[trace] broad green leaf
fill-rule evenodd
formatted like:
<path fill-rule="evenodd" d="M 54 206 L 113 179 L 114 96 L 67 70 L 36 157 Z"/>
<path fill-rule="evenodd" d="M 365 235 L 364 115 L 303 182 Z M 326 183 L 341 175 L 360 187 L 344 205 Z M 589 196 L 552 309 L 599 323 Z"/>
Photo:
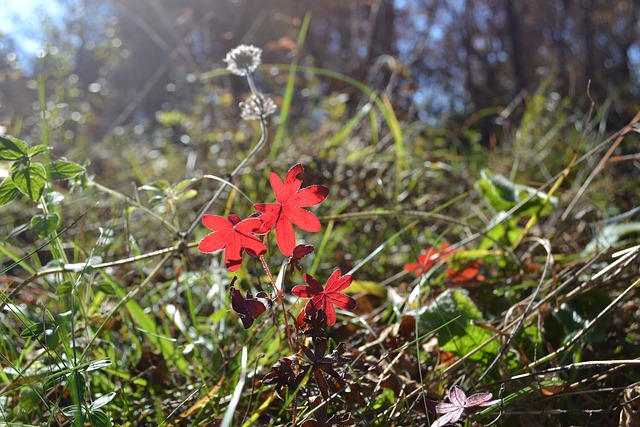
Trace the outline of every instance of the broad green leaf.
<path fill-rule="evenodd" d="M 527 198 L 532 198 L 522 205 L 514 216 L 521 216 L 527 214 L 536 214 L 540 216 L 546 216 L 550 214 L 552 210 L 552 205 L 557 203 L 557 199 L 553 197 L 546 201 L 547 194 L 539 191 L 534 188 L 514 183 L 502 175 L 496 174 L 488 170 L 481 171 L 482 178 L 474 184 L 478 192 L 484 197 L 488 204 L 497 211 L 508 211 Z"/>
<path fill-rule="evenodd" d="M 461 289 L 449 290 L 442 293 L 431 305 L 420 310 L 418 318 L 431 331 L 437 331 L 439 344 L 443 350 L 451 352 L 460 357 L 468 355 L 491 337 L 492 333 L 482 328 L 471 324 L 470 320 L 481 320 L 482 316 L 475 303 L 468 297 L 468 293 Z M 500 345 L 496 342 L 492 342 L 481 350 L 472 354 L 469 359 L 487 364 L 497 353 Z"/>
<path fill-rule="evenodd" d="M 26 143 L 16 138 L 10 136 L 4 135 L 0 135 L 0 160 L 12 161 L 20 159 L 28 155 L 28 147 Z"/>
<path fill-rule="evenodd" d="M 43 238 L 49 235 L 55 231 L 59 225 L 60 219 L 59 215 L 56 213 L 50 213 L 47 215 L 35 215 L 31 220 L 30 226 L 37 232 L 39 237 Z"/>
<path fill-rule="evenodd" d="M 7 204 L 15 198 L 19 192 L 10 178 L 6 178 L 0 185 L 0 206 Z"/>
<path fill-rule="evenodd" d="M 441 345 L 441 349 L 455 354 L 460 357 L 469 355 L 469 360 L 479 362 L 488 363 L 495 355 L 499 349 L 499 345 L 497 341 L 491 343 L 482 349 L 482 351 L 472 352 L 477 348 L 492 337 L 492 333 L 482 328 L 469 324 L 467 324 L 464 334 L 452 336 L 449 340 Z"/>
<path fill-rule="evenodd" d="M 467 291 L 455 289 L 457 290 L 448 290 L 439 295 L 431 305 L 422 309 L 419 315 L 419 319 L 424 323 L 429 330 L 438 330 L 440 338 L 441 345 L 449 341 L 455 336 L 465 335 L 470 320 L 481 320 L 482 316 L 475 304 L 468 296 Z"/>
<path fill-rule="evenodd" d="M 45 169 L 40 163 L 33 163 L 28 166 L 20 168 L 14 171 L 11 178 L 16 188 L 29 197 L 32 201 L 37 202 L 42 194 L 42 193 L 47 182 Z"/>
<path fill-rule="evenodd" d="M 178 199 L 176 200 L 185 200 L 190 199 L 198 195 L 198 191 L 194 189 L 191 189 L 184 192 L 178 194 L 176 198 Z"/>
<path fill-rule="evenodd" d="M 61 180 L 74 178 L 79 175 L 85 172 L 85 168 L 79 164 L 72 162 L 63 160 L 59 160 L 51 163 L 46 166 L 46 171 L 48 176 L 50 180 Z"/>
<path fill-rule="evenodd" d="M 69 281 L 64 281 L 66 282 L 59 283 L 56 289 L 56 295 L 66 295 L 71 294 L 71 292 L 73 288 L 73 284 Z"/>
<path fill-rule="evenodd" d="M 33 323 L 29 324 L 20 334 L 21 337 L 37 337 L 43 334 L 46 329 L 55 327 L 56 326 L 50 323 L 48 324 L 41 322 Z"/>
<path fill-rule="evenodd" d="M 96 286 L 98 290 L 102 292 L 107 295 L 115 295 L 115 291 L 113 287 L 107 282 L 99 282 Z"/>
<path fill-rule="evenodd" d="M 175 191 L 180 192 L 178 191 L 182 191 L 189 186 L 193 184 L 196 180 L 192 178 L 193 179 L 190 179 L 184 180 L 178 183 L 173 186 Z"/>
<path fill-rule="evenodd" d="M 38 146 L 30 147 L 28 150 L 28 157 L 31 158 L 39 154 L 49 151 L 49 147 L 48 147 L 44 145 L 36 145 Z"/>

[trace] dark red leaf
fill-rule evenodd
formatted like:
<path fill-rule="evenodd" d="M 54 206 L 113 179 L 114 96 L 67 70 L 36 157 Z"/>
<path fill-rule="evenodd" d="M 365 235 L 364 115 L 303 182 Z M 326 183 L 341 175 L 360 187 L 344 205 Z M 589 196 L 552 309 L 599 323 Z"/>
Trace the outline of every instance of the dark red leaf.
<path fill-rule="evenodd" d="M 318 281 L 308 274 L 303 275 L 305 282 L 310 286 L 297 286 L 292 289 L 292 293 L 301 298 L 311 298 L 305 308 L 305 312 L 309 313 L 312 305 L 315 310 L 323 310 L 326 316 L 328 326 L 335 324 L 336 320 L 336 314 L 334 305 L 346 310 L 353 310 L 356 306 L 356 302 L 352 297 L 342 294 L 341 291 L 347 288 L 351 283 L 352 279 L 351 275 L 341 276 L 340 270 L 336 269 L 328 280 L 324 289 Z"/>
<path fill-rule="evenodd" d="M 243 324 L 244 329 L 248 329 L 253 324 L 254 320 L 264 312 L 267 308 L 265 304 L 255 298 L 248 292 L 244 298 L 241 292 L 233 286 L 233 284 L 237 278 L 234 277 L 230 291 L 232 309 L 238 314 Z"/>
<path fill-rule="evenodd" d="M 306 256 L 314 252 L 314 246 L 306 244 L 300 244 L 295 247 L 291 256 L 288 262 L 292 272 L 296 267 L 299 271 L 302 268 L 299 261 Z"/>

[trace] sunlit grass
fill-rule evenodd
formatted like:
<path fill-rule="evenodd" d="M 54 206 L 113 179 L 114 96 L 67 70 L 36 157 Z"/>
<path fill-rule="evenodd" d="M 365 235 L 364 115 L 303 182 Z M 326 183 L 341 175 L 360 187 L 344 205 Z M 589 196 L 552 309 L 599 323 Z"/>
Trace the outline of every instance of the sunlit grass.
<path fill-rule="evenodd" d="M 547 423 L 588 423 L 589 411 L 604 420 L 617 416 L 619 400 L 603 391 L 620 391 L 638 379 L 632 364 L 615 363 L 637 355 L 636 315 L 624 310 L 637 284 L 637 250 L 613 257 L 607 246 L 583 251 L 604 227 L 600 220 L 623 213 L 638 203 L 637 178 L 606 167 L 590 179 L 595 166 L 612 155 L 606 151 L 619 139 L 637 141 L 631 125 L 613 136 L 600 134 L 588 114 L 576 115 L 568 100 L 557 100 L 544 86 L 519 108 L 520 119 L 512 123 L 495 151 L 481 145 L 474 129 L 419 129 L 401 121 L 388 99 L 361 83 L 330 71 L 298 65 L 279 67 L 293 83 L 297 72 L 344 82 L 355 88 L 363 104 L 332 120 L 326 113 L 329 132 L 304 128 L 311 122 L 294 123 L 283 108 L 271 148 L 267 148 L 224 189 L 210 212 L 250 215 L 253 203 L 265 201 L 269 171 L 283 175 L 293 163 L 305 163 L 305 180 L 329 187 L 329 197 L 316 211 L 324 226 L 320 234 L 300 233 L 300 238 L 316 247 L 315 253 L 302 261 L 304 271 L 324 282 L 336 267 L 354 275 L 356 311 L 339 311 L 337 324 L 327 329 L 331 351 L 343 342 L 347 348 L 344 378 L 349 387 L 338 387 L 328 400 L 320 397 L 310 378 L 281 398 L 260 381 L 290 350 L 278 305 L 271 308 L 246 332 L 230 307 L 228 288 L 231 278 L 221 254 L 203 255 L 194 248 L 207 231 L 197 226 L 187 240 L 182 237 L 233 169 L 260 140 L 249 133 L 231 134 L 231 142 L 213 154 L 207 147 L 207 129 L 195 129 L 191 139 L 201 145 L 191 150 L 193 166 L 188 172 L 189 150 L 173 155 L 168 141 L 163 150 L 130 140 L 98 142 L 84 177 L 48 184 L 46 193 L 59 192 L 65 199 L 45 205 L 59 212 L 63 221 L 57 232 L 41 238 L 26 223 L 41 210 L 24 196 L 2 207 L 2 289 L 0 422 L 37 425 L 102 425 L 101 412 L 117 425 L 281 425 L 321 418 L 349 416 L 357 425 L 425 425 L 436 416 L 427 414 L 454 383 L 470 391 L 491 391 L 504 405 L 486 409 L 474 418 L 487 423 L 501 411 L 505 423 L 516 423 L 520 414 L 547 414 Z M 236 275 L 243 292 L 273 291 L 259 261 L 248 257 Z M 426 247 L 438 247 L 449 242 L 457 252 L 416 277 L 403 268 L 416 261 Z M 304 282 L 298 272 L 284 277 L 287 312 L 295 318 L 304 306 L 289 291 Z M 634 227 L 611 232 L 608 241 L 614 251 L 638 244 Z M 283 260 L 272 237 L 265 258 L 276 274 Z M 294 83 L 284 87 L 283 107 L 292 106 Z M 473 276 L 460 278 L 473 261 L 482 261 Z M 575 390 L 586 393 L 583 400 L 568 395 Z M 259 132 L 260 128 L 240 125 L 247 132 Z M 587 360 L 601 361 L 599 365 L 580 365 Z M 636 225 L 632 215 L 620 220 Z M 298 344 L 310 343 L 296 334 Z M 83 407 L 82 415 L 70 408 Z"/>

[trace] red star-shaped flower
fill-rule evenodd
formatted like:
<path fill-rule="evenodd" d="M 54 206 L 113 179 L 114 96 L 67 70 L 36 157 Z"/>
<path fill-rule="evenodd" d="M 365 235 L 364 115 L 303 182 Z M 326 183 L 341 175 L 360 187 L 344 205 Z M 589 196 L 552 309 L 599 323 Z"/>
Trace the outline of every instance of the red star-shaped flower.
<path fill-rule="evenodd" d="M 326 316 L 326 321 L 329 326 L 335 324 L 336 320 L 336 314 L 334 305 L 346 310 L 353 310 L 356 306 L 356 302 L 353 298 L 341 293 L 342 291 L 350 286 L 352 279 L 351 275 L 341 276 L 340 270 L 336 269 L 328 280 L 324 289 L 318 281 L 308 274 L 304 274 L 304 281 L 310 286 L 297 286 L 292 289 L 292 293 L 301 298 L 311 298 L 306 307 L 312 306 L 316 310 L 322 309 Z"/>
<path fill-rule="evenodd" d="M 208 228 L 214 231 L 203 238 L 198 247 L 201 252 L 210 253 L 225 248 L 225 264 L 229 270 L 233 272 L 238 270 L 242 261 L 242 251 L 246 250 L 249 255 L 255 257 L 266 253 L 266 248 L 260 239 L 254 235 L 263 225 L 262 221 L 257 218 L 250 218 L 242 220 L 236 215 L 230 215 L 227 219 L 220 216 L 208 215 L 204 215 L 202 219 L 203 224 Z"/>
<path fill-rule="evenodd" d="M 295 177 L 305 170 L 301 164 L 297 164 L 289 170 L 283 183 L 279 176 L 272 172 L 270 176 L 270 182 L 276 197 L 276 203 L 254 205 L 255 209 L 262 213 L 260 219 L 265 223 L 259 233 L 265 233 L 275 227 L 276 239 L 281 252 L 286 256 L 291 256 L 295 246 L 295 236 L 293 224 L 309 232 L 318 232 L 322 228 L 317 216 L 302 208 L 316 205 L 324 201 L 328 194 L 328 189 L 323 186 L 311 186 L 300 189 L 302 181 Z"/>

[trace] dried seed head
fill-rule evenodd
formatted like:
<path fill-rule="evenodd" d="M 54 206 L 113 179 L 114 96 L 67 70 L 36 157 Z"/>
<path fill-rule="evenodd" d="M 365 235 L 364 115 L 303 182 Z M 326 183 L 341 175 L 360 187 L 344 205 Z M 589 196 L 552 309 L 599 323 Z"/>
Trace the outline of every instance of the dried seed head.
<path fill-rule="evenodd" d="M 240 76 L 244 76 L 254 71 L 260 65 L 262 49 L 259 48 L 252 45 L 240 45 L 228 52 L 224 60 L 227 64 L 227 69 L 232 73 Z"/>
<path fill-rule="evenodd" d="M 246 121 L 253 120 L 260 120 L 274 113 L 277 109 L 276 105 L 272 99 L 258 92 L 257 96 L 253 95 L 244 102 L 240 102 L 239 106 L 241 110 L 241 118 Z"/>

